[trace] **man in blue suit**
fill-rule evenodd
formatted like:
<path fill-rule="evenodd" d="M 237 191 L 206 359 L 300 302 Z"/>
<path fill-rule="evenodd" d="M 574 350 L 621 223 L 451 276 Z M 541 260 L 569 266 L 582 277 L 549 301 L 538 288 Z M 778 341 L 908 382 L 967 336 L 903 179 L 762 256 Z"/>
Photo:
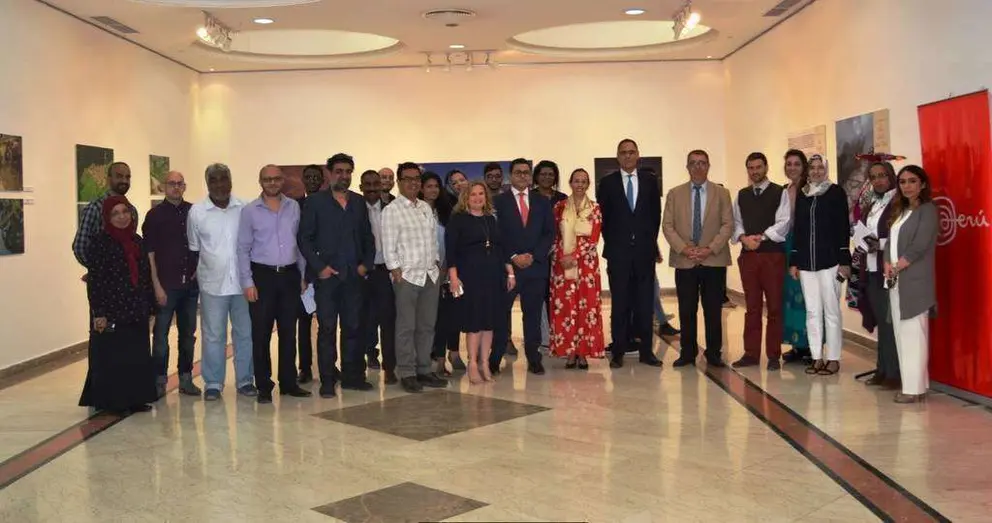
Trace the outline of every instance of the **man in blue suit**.
<path fill-rule="evenodd" d="M 531 190 L 533 179 L 530 164 L 527 160 L 521 158 L 511 161 L 511 188 L 493 199 L 503 250 L 515 269 L 514 273 L 517 280 L 515 287 L 506 294 L 506 311 L 510 310 L 518 294 L 520 295 L 524 329 L 525 349 L 529 372 L 539 375 L 546 373 L 541 361 L 541 322 L 542 310 L 550 273 L 549 260 L 555 232 L 553 214 L 549 200 Z M 490 369 L 494 374 L 499 372 L 499 367 L 506 349 L 509 333 L 508 313 L 494 333 L 493 352 L 489 360 Z"/>
<path fill-rule="evenodd" d="M 607 271 L 611 294 L 612 368 L 620 368 L 630 340 L 636 338 L 643 341 L 639 349 L 639 362 L 659 368 L 663 363 L 653 354 L 652 341 L 653 286 L 655 277 L 655 265 L 660 253 L 657 243 L 661 222 L 661 203 L 657 176 L 648 172 L 638 172 L 639 153 L 637 143 L 630 139 L 624 139 L 618 144 L 617 156 L 621 169 L 603 178 L 596 194 L 603 218 L 602 233 L 604 244 L 603 256 L 607 261 Z"/>

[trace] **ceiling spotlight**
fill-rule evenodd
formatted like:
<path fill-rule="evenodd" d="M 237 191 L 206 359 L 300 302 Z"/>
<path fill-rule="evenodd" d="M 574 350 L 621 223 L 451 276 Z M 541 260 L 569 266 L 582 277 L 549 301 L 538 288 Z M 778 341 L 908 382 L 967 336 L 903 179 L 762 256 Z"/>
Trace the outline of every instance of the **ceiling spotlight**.
<path fill-rule="evenodd" d="M 637 16 L 645 14 L 647 12 L 643 9 L 637 8 L 631 8 L 633 9 L 628 9 L 624 11 L 625 14 L 631 16 Z"/>
<path fill-rule="evenodd" d="M 218 48 L 224 51 L 230 51 L 234 31 L 230 29 L 209 13 L 204 11 L 204 25 L 197 29 L 196 34 L 199 39 L 207 45 Z"/>
<path fill-rule="evenodd" d="M 451 49 L 464 49 L 465 47 L 465 45 L 461 44 L 453 44 L 449 45 L 450 50 Z"/>
<path fill-rule="evenodd" d="M 255 24 L 266 25 L 274 23 L 274 20 L 269 18 L 255 18 L 253 21 Z"/>

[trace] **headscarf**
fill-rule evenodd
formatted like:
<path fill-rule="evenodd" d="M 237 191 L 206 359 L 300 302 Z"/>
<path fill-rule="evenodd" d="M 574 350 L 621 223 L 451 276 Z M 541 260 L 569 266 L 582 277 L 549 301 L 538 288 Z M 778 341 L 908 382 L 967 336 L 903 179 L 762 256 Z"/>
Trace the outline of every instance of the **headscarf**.
<path fill-rule="evenodd" d="M 808 177 L 807 184 L 802 189 L 804 194 L 809 197 L 817 196 L 824 193 L 832 184 L 828 177 L 821 182 L 817 183 L 813 182 L 811 177 Z M 819 154 L 814 154 L 809 159 L 809 165 L 815 160 L 822 161 L 824 168 L 828 170 L 829 166 L 826 158 Z"/>
<path fill-rule="evenodd" d="M 130 213 L 131 206 L 126 197 L 117 195 L 108 197 L 103 203 L 102 212 L 104 231 L 123 248 L 130 274 L 132 284 L 137 287 L 139 280 L 139 264 L 140 248 L 135 240 L 137 224 L 133 217 L 128 227 L 123 229 L 111 225 L 111 215 L 113 210 L 117 205 L 124 204 Z"/>

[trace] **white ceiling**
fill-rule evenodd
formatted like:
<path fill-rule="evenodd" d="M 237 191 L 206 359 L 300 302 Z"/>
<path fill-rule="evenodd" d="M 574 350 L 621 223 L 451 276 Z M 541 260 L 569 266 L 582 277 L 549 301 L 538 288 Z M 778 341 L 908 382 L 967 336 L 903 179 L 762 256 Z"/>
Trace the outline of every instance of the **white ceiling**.
<path fill-rule="evenodd" d="M 702 15 L 702 24 L 713 30 L 675 43 L 665 24 L 591 24 L 595 22 L 670 21 L 684 0 L 39 0 L 200 72 L 211 72 L 331 68 L 424 66 L 427 52 L 433 53 L 434 64 L 443 64 L 451 43 L 466 46 L 454 61 L 463 61 L 469 50 L 478 65 L 488 50 L 500 64 L 646 60 L 692 60 L 723 59 L 815 0 L 801 0 L 779 17 L 765 17 L 765 13 L 779 4 L 782 0 L 694 0 L 692 9 Z M 236 32 L 232 52 L 226 53 L 197 43 L 196 31 L 204 22 L 204 9 Z M 428 10 L 451 7 L 468 9 L 478 14 L 453 28 L 421 16 Z M 131 35 L 120 34 L 91 19 L 105 15 L 139 32 Z M 302 5 L 269 7 L 223 8 L 222 4 L 284 4 L 294 2 Z M 566 47 L 580 47 L 578 51 L 546 48 L 556 38 Z M 623 14 L 627 8 L 643 8 L 647 13 L 634 17 Z M 356 54 L 364 43 L 386 50 Z M 263 26 L 252 22 L 260 17 L 275 19 L 275 23 Z M 650 46 L 651 27 L 660 27 L 657 41 Z M 195 4 L 205 7 L 181 7 L 157 5 L 172 3 Z M 261 49 L 271 54 L 261 56 L 248 53 Z M 532 45 L 536 34 L 541 45 Z"/>

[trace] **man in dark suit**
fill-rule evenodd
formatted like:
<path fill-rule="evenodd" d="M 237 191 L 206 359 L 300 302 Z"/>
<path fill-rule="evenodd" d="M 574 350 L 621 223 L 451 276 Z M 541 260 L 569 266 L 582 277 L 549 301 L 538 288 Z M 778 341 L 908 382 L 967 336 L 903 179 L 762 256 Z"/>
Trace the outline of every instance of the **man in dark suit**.
<path fill-rule="evenodd" d="M 341 324 L 341 388 L 364 391 L 375 388 L 366 380 L 364 357 L 360 340 L 360 314 L 363 296 L 363 280 L 374 268 L 375 242 L 364 197 L 349 190 L 355 160 L 341 152 L 327 160 L 329 189 L 309 196 L 302 214 L 298 235 L 298 246 L 306 261 L 308 276 L 314 279 L 318 321 L 318 367 L 321 383 L 319 393 L 322 398 L 335 398 L 335 385 L 338 379 L 336 331 L 339 317 Z"/>
<path fill-rule="evenodd" d="M 517 295 L 520 294 L 523 316 L 525 349 L 529 372 L 539 375 L 546 373 L 540 359 L 542 309 L 550 273 L 549 258 L 555 235 L 553 213 L 549 200 L 532 191 L 533 179 L 530 164 L 527 160 L 520 158 L 511 162 L 511 188 L 494 198 L 494 203 L 503 249 L 515 268 L 516 286 L 506 294 L 506 311 L 510 310 Z M 497 373 L 506 348 L 510 330 L 508 313 L 494 333 L 493 351 L 489 363 L 491 372 Z"/>
<path fill-rule="evenodd" d="M 314 314 L 306 312 L 303 301 L 299 299 L 298 336 L 298 354 L 299 368 L 298 381 L 302 384 L 311 382 L 313 378 L 312 370 L 313 362 L 312 323 Z M 305 189 L 305 195 L 297 200 L 301 210 L 301 217 L 307 197 L 319 193 L 324 183 L 324 167 L 313 164 L 305 167 L 302 172 L 302 179 Z M 306 283 L 314 283 L 309 278 Z"/>
<path fill-rule="evenodd" d="M 658 238 L 661 220 L 660 194 L 657 177 L 649 173 L 638 173 L 639 151 L 636 142 L 625 138 L 618 144 L 617 153 L 620 170 L 604 177 L 600 183 L 597 197 L 603 217 L 602 234 L 604 245 L 603 255 L 607 262 L 607 271 L 611 294 L 612 368 L 623 367 L 623 358 L 631 339 L 652 340 L 653 288 L 656 261 L 659 257 Z M 643 341 L 639 351 L 639 361 L 650 366 L 661 367 L 662 363 L 653 353 L 651 341 Z"/>

